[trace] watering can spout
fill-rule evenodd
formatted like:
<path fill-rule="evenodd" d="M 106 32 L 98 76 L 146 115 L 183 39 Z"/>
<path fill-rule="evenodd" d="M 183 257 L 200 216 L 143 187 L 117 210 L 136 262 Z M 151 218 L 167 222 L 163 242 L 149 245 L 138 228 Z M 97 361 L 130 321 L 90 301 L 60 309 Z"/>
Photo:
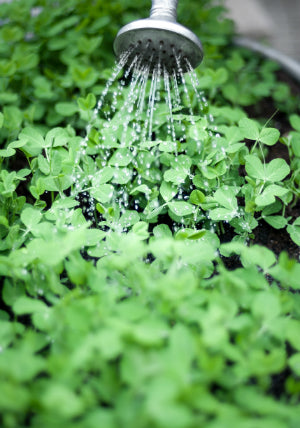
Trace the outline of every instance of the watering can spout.
<path fill-rule="evenodd" d="M 147 70 L 151 75 L 155 69 L 162 69 L 169 73 L 178 72 L 183 73 L 197 67 L 201 62 L 203 58 L 203 51 L 201 43 L 197 36 L 192 31 L 176 22 L 178 0 L 152 0 L 152 6 L 149 18 L 135 21 L 128 24 L 119 31 L 114 42 L 114 48 L 117 58 L 120 59 L 124 54 L 128 55 L 128 64 L 133 62 L 138 56 L 137 66 L 141 69 Z M 180 70 L 178 70 L 180 62 Z"/>

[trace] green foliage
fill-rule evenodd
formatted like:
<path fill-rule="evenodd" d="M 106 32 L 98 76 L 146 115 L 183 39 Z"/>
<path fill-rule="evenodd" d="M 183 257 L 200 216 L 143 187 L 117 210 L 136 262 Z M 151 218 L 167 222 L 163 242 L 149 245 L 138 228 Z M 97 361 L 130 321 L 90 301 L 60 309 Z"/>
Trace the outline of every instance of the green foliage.
<path fill-rule="evenodd" d="M 263 219 L 277 229 L 288 227 L 289 233 L 292 227 L 284 213 L 286 206 L 297 201 L 299 194 L 297 176 L 292 170 L 295 154 L 291 151 L 290 165 L 283 159 L 276 159 L 266 162 L 264 156 L 264 149 L 277 143 L 281 133 L 275 128 L 262 126 L 257 122 L 246 117 L 243 111 L 238 111 L 228 107 L 209 107 L 207 116 L 194 115 L 192 119 L 187 115 L 176 113 L 172 118 L 184 126 L 188 141 L 172 142 L 168 136 L 163 140 L 132 142 L 132 133 L 124 140 L 122 116 L 115 114 L 108 127 L 104 127 L 101 121 L 93 123 L 86 151 L 95 161 L 96 165 L 101 165 L 100 171 L 96 170 L 92 162 L 86 163 L 86 169 L 92 177 L 86 183 L 92 197 L 102 204 L 103 225 L 119 227 L 119 216 L 111 216 L 111 212 L 116 212 L 115 202 L 121 193 L 130 207 L 139 206 L 139 215 L 134 219 L 153 223 L 160 222 L 161 218 L 169 217 L 169 223 L 174 222 L 172 230 L 176 232 L 179 224 L 187 228 L 222 230 L 222 222 L 227 221 L 242 238 L 247 238 L 258 225 L 257 219 Z M 165 106 L 163 102 L 156 105 L 156 113 L 163 115 Z M 115 129 L 113 138 L 108 133 L 110 127 Z M 128 129 L 134 129 L 135 124 L 129 120 Z M 250 150 L 246 144 L 245 139 L 253 142 Z M 215 118 L 214 123 L 209 120 L 210 112 Z M 245 168 L 246 176 L 240 174 L 241 168 Z M 125 88 L 123 102 L 129 94 Z M 161 161 L 158 169 L 156 159 Z M 291 233 L 291 238 L 295 239 L 295 233 Z M 161 131 L 165 124 L 161 123 Z"/>
<path fill-rule="evenodd" d="M 283 252 L 278 257 L 266 247 L 250 244 L 257 225 L 264 221 L 280 232 L 286 230 L 295 244 L 300 245 L 300 221 L 287 213 L 299 202 L 300 160 L 300 118 L 296 100 L 286 84 L 277 82 L 275 73 L 277 66 L 229 44 L 233 33 L 232 23 L 223 18 L 224 9 L 207 1 L 190 0 L 189 8 L 179 1 L 180 21 L 196 31 L 205 45 L 206 59 L 196 72 L 199 87 L 206 90 L 208 104 L 201 109 L 191 81 L 187 77 L 187 89 L 191 106 L 186 99 L 173 113 L 174 127 L 184 127 L 185 138 L 173 142 L 168 131 L 167 111 L 164 100 L 157 104 L 155 131 L 161 137 L 150 141 L 137 138 L 131 118 L 125 131 L 123 101 L 129 96 L 126 86 L 111 118 L 107 116 L 116 87 L 110 89 L 98 115 L 93 112 L 111 74 L 113 37 L 123 24 L 147 15 L 150 3 L 143 0 L 135 4 L 129 0 L 85 1 L 17 0 L 0 5 L 0 50 L 0 274 L 2 279 L 0 321 L 0 425 L 4 428 L 43 427 L 104 428 L 135 427 L 139 428 L 248 427 L 297 427 L 300 419 L 299 397 L 300 393 L 299 372 L 300 336 L 299 288 L 300 264 Z M 242 107 L 254 107 L 266 97 L 271 97 L 275 105 L 288 115 L 293 130 L 281 137 L 268 118 L 250 119 Z M 275 144 L 287 146 L 288 159 L 266 160 L 268 150 Z M 222 245 L 224 225 L 232 230 L 233 240 Z"/>
<path fill-rule="evenodd" d="M 299 324 L 298 297 L 288 291 L 279 291 L 276 285 L 269 286 L 264 274 L 270 274 L 284 286 L 298 290 L 299 264 L 284 259 L 277 264 L 273 253 L 258 246 L 249 248 L 238 244 L 226 244 L 221 247 L 221 252 L 241 254 L 244 267 L 231 271 L 225 269 L 215 250 L 217 242 L 213 235 L 191 240 L 174 240 L 156 233 L 149 243 L 141 241 L 138 229 L 127 234 L 105 233 L 106 257 L 100 258 L 96 265 L 83 260 L 77 248 L 90 245 L 87 229 L 78 233 L 68 231 L 64 238 L 64 254 L 54 260 L 49 246 L 49 258 L 35 252 L 32 245 L 1 260 L 1 267 L 11 263 L 3 291 L 4 302 L 12 308 L 16 318 L 12 323 L 2 314 L 0 372 L 2 388 L 8 393 L 1 395 L 0 405 L 5 427 L 13 422 L 23 427 L 25 415 L 31 413 L 30 426 L 58 424 L 84 426 L 92 415 L 98 415 L 90 426 L 95 426 L 104 418 L 114 427 L 126 425 L 138 420 L 138 426 L 193 426 L 199 422 L 225 421 L 224 406 L 230 408 L 232 421 L 263 424 L 275 415 L 282 426 L 293 426 L 299 418 L 299 406 L 292 403 L 299 398 L 299 391 L 292 392 L 287 384 L 282 390 L 282 400 L 278 401 L 267 393 L 271 387 L 272 377 L 290 367 L 290 383 L 298 377 Z M 33 329 L 23 328 L 18 319 L 29 315 Z M 296 351 L 291 357 L 286 353 L 286 342 Z M 150 264 L 144 261 L 151 254 L 156 261 Z M 241 390 L 248 398 L 244 403 L 241 399 Z M 286 268 L 288 272 L 288 283 L 283 277 Z M 31 232 L 37 234 L 39 222 Z"/>

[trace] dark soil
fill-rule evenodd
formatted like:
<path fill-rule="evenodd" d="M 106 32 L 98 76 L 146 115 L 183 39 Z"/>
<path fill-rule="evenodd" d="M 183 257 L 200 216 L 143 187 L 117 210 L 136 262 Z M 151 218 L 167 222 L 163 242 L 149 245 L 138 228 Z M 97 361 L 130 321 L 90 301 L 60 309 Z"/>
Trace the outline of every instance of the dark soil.
<path fill-rule="evenodd" d="M 283 251 L 287 252 L 290 258 L 293 258 L 299 260 L 300 256 L 300 247 L 293 242 L 288 234 L 285 229 L 279 230 L 274 229 L 267 223 L 263 222 L 254 230 L 255 238 L 253 239 L 253 243 L 258 244 L 265 246 L 274 252 L 277 256 Z"/>
<path fill-rule="evenodd" d="M 266 246 L 270 249 L 278 256 L 282 251 L 286 251 L 290 257 L 299 260 L 300 256 L 300 247 L 293 242 L 285 229 L 276 230 L 266 223 L 262 222 L 254 231 L 255 234 L 254 243 L 260 244 Z M 289 162 L 289 159 L 287 149 L 283 144 L 278 143 L 270 148 L 266 161 L 269 162 L 273 159 L 282 158 Z M 299 217 L 300 213 L 300 199 L 294 207 L 287 207 L 286 214 L 294 220 Z"/>
<path fill-rule="evenodd" d="M 300 259 L 300 247 L 293 242 L 285 229 L 276 230 L 264 221 L 254 230 L 255 236 L 253 243 L 260 244 L 266 246 L 270 249 L 278 256 L 282 251 L 286 251 L 291 258 Z M 278 143 L 271 147 L 270 148 L 266 161 L 269 162 L 273 159 L 280 158 L 284 158 L 289 164 L 289 158 L 287 148 L 282 144 L 278 142 Z M 294 207 L 287 207 L 286 215 L 292 217 L 292 221 L 299 217 L 300 213 L 300 199 Z"/>
<path fill-rule="evenodd" d="M 262 245 L 273 251 L 277 257 L 283 251 L 288 253 L 289 257 L 298 260 L 300 259 L 300 247 L 294 243 L 285 229 L 276 230 L 267 223 L 261 220 L 258 227 L 253 231 L 254 235 L 252 243 Z M 259 106 L 251 107 L 248 111 L 249 116 L 253 118 L 266 117 L 273 117 L 271 126 L 275 127 L 280 131 L 281 135 L 288 133 L 291 129 L 288 119 L 288 115 L 278 111 L 271 98 L 265 98 Z M 272 381 L 268 393 L 278 399 L 286 394 L 286 382 L 290 375 L 290 369 L 287 369 L 271 377 Z M 276 158 L 283 158 L 289 164 L 289 157 L 287 147 L 279 142 L 270 148 L 266 159 L 267 163 Z M 280 71 L 278 76 L 280 80 L 289 84 L 293 95 L 300 98 L 300 85 L 284 72 Z M 294 220 L 300 216 L 300 199 L 295 205 L 287 207 L 286 214 Z M 231 257 L 224 261 L 228 269 L 234 269 L 240 266 L 240 261 L 236 258 Z M 289 349 L 289 355 L 294 354 Z"/>
<path fill-rule="evenodd" d="M 300 247 L 293 242 L 285 229 L 276 230 L 266 223 L 262 221 L 254 231 L 255 236 L 252 242 L 256 244 L 264 245 L 270 249 L 278 256 L 282 251 L 286 251 L 290 257 L 299 260 L 300 256 Z M 287 114 L 283 112 L 279 111 L 272 98 L 266 98 L 259 103 L 260 104 L 246 109 L 250 117 L 255 118 L 267 117 L 272 118 L 270 126 L 276 127 L 280 131 L 281 135 L 288 133 L 291 129 Z M 276 158 L 283 158 L 289 164 L 289 158 L 288 151 L 285 145 L 279 142 L 270 148 L 266 159 L 267 163 Z M 292 96 L 300 99 L 300 84 L 282 70 L 277 73 L 280 81 L 288 84 L 291 90 Z M 296 205 L 292 207 L 287 207 L 286 215 L 291 216 L 293 221 L 300 216 L 300 201 L 298 201 Z"/>

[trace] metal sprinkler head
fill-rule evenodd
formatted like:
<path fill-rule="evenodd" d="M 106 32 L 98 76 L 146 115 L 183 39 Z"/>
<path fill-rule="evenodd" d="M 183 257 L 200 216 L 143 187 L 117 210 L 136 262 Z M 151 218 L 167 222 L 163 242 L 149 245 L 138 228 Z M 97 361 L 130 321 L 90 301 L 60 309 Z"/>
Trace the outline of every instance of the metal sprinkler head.
<path fill-rule="evenodd" d="M 150 75 L 156 68 L 160 67 L 168 73 L 179 72 L 184 73 L 190 70 L 190 67 L 195 68 L 200 64 L 203 58 L 203 51 L 201 43 L 197 36 L 187 28 L 176 22 L 177 14 L 177 6 L 178 0 L 152 0 L 152 5 L 150 17 L 146 19 L 137 20 L 126 25 L 119 31 L 114 42 L 114 50 L 118 59 L 127 54 L 127 64 L 131 64 L 136 59 L 138 69 L 142 69 L 149 70 Z"/>

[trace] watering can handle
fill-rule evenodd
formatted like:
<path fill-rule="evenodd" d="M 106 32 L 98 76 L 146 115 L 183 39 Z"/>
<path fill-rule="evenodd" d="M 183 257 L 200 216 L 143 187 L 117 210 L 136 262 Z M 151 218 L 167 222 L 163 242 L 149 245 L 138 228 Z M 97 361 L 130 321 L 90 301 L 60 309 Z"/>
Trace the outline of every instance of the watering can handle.
<path fill-rule="evenodd" d="M 178 0 L 152 0 L 152 6 L 150 14 L 150 18 L 155 19 L 160 19 L 169 21 L 176 22 L 177 18 L 177 8 Z"/>

